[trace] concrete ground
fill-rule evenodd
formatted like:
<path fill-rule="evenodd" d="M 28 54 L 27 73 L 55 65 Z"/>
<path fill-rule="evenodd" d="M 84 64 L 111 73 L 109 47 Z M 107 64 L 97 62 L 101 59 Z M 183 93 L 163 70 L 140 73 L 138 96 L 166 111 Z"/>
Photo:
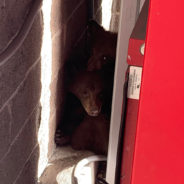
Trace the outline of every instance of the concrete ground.
<path fill-rule="evenodd" d="M 76 164 L 82 159 L 89 156 L 93 155 L 93 153 L 88 151 L 78 151 L 74 150 L 69 146 L 65 146 L 67 147 L 58 147 L 53 155 L 50 160 L 47 167 L 42 175 L 39 180 L 40 180 L 40 184 L 74 184 L 72 181 L 72 176 L 73 170 Z"/>

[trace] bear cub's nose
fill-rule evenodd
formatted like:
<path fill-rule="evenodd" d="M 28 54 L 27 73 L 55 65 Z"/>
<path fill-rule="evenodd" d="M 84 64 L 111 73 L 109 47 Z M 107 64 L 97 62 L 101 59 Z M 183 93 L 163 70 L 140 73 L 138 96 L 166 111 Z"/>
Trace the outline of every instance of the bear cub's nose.
<path fill-rule="evenodd" d="M 93 116 L 97 116 L 99 114 L 99 110 L 97 109 L 93 109 L 95 110 L 91 110 L 91 115 Z"/>

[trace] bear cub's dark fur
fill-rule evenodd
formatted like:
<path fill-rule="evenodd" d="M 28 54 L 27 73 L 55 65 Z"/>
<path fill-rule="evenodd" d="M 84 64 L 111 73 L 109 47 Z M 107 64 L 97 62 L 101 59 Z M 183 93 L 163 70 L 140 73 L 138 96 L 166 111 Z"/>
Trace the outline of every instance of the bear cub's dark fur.
<path fill-rule="evenodd" d="M 116 48 L 116 43 L 117 35 L 113 33 L 106 31 L 94 21 L 90 21 L 88 25 L 88 44 L 90 45 L 90 49 L 89 56 L 84 56 L 83 59 L 78 59 L 82 57 L 81 56 L 70 59 L 67 64 L 67 68 L 68 74 L 66 83 L 68 91 L 66 97 L 66 104 L 63 121 L 60 125 L 60 132 L 56 134 L 56 143 L 59 145 L 63 145 L 69 142 L 74 149 L 87 149 L 100 154 L 107 154 L 108 143 L 109 127 L 111 108 L 113 81 L 115 60 Z"/>

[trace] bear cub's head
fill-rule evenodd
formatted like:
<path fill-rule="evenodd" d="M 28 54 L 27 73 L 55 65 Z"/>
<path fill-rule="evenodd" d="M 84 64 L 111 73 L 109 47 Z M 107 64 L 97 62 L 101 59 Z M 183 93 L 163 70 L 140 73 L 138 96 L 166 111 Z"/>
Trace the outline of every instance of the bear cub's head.
<path fill-rule="evenodd" d="M 90 20 L 88 24 L 87 35 L 88 44 L 89 44 L 91 49 L 90 53 L 90 57 L 87 64 L 87 70 L 90 71 L 98 70 L 102 69 L 104 65 L 112 63 L 115 63 L 116 51 L 117 38 L 117 34 L 106 30 L 96 22 L 94 20 Z"/>
<path fill-rule="evenodd" d="M 100 114 L 103 102 L 104 86 L 103 78 L 100 73 L 95 71 L 91 72 L 87 71 L 81 71 L 74 76 L 72 82 L 70 82 L 69 87 L 69 91 L 75 95 L 80 101 L 85 110 L 89 116 L 97 116 Z"/>

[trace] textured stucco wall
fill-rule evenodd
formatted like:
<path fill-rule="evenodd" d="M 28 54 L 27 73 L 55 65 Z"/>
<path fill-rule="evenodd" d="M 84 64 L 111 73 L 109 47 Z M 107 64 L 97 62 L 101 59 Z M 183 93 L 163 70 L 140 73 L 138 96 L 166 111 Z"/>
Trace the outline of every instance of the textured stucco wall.
<path fill-rule="evenodd" d="M 120 7 L 121 0 L 113 0 L 111 13 L 112 13 L 111 17 L 110 30 L 110 31 L 118 33 L 116 32 L 118 32 L 119 24 Z"/>
<path fill-rule="evenodd" d="M 36 183 L 37 179 L 36 177 L 37 173 L 37 164 L 39 153 L 39 148 L 37 140 L 37 133 L 39 124 L 40 108 L 40 102 L 39 104 L 41 86 L 40 79 L 40 54 L 42 34 L 42 23 L 41 14 L 37 14 L 33 25 L 26 39 L 21 47 L 7 62 L 0 66 L 0 141 L 0 183 L 7 184 L 11 184 Z M 1 0 L 0 5 L 0 53 L 3 51 L 19 30 L 26 16 L 30 6 L 31 0 Z"/>
<path fill-rule="evenodd" d="M 102 5 L 102 0 L 94 0 L 94 18 L 100 25 L 102 22 L 102 10 L 101 3 Z"/>
<path fill-rule="evenodd" d="M 118 32 L 119 22 L 120 6 L 121 0 L 112 0 L 111 17 L 109 30 L 113 32 Z M 94 18 L 100 25 L 102 22 L 102 0 L 94 0 Z"/>

